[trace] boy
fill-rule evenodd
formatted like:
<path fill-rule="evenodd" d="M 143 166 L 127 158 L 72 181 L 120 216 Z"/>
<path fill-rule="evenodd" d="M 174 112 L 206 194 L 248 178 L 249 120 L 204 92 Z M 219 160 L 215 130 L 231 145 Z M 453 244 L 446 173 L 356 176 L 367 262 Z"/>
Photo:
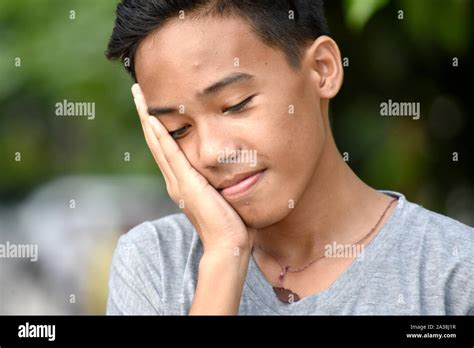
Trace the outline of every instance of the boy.
<path fill-rule="evenodd" d="M 343 80 L 343 70 L 338 46 L 329 36 L 321 1 L 179 0 L 125 0 L 117 7 L 117 19 L 107 51 L 108 59 L 121 59 L 137 83 L 132 90 L 147 143 L 165 179 L 169 195 L 184 213 L 141 224 L 120 238 L 111 269 L 107 314 L 474 314 L 474 234 L 472 228 L 411 203 L 401 193 L 375 190 L 361 181 L 342 159 L 332 135 L 328 116 L 329 100 L 337 95 Z"/>

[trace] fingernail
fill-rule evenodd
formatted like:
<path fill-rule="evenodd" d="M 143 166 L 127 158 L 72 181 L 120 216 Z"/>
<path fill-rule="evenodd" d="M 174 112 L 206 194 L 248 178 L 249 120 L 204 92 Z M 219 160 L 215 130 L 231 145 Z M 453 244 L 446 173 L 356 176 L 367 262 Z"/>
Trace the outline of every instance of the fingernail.
<path fill-rule="evenodd" d="M 137 92 L 137 90 L 138 84 L 133 84 L 131 88 L 131 91 L 134 97 L 136 96 Z"/>
<path fill-rule="evenodd" d="M 153 116 L 148 116 L 148 121 L 150 124 L 158 140 L 160 140 L 160 139 L 161 131 L 160 133 L 161 128 L 159 124 L 158 125 L 159 121 Z"/>
<path fill-rule="evenodd" d="M 149 122 L 155 130 L 159 130 L 157 128 L 157 119 L 156 121 L 155 117 L 151 116 L 148 116 L 148 120 Z"/>

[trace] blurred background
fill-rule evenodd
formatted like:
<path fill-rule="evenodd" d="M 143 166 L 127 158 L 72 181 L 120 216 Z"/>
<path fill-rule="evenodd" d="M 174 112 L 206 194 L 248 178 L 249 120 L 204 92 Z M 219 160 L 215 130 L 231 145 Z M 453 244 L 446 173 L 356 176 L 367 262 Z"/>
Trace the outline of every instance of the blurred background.
<path fill-rule="evenodd" d="M 101 314 L 105 311 L 108 275 L 112 254 L 119 236 L 137 224 L 179 211 L 167 196 L 163 180 L 146 146 L 130 94 L 131 80 L 119 63 L 109 63 L 103 55 L 113 26 L 117 1 L 69 0 L 0 0 L 0 244 L 33 244 L 38 246 L 38 260 L 0 258 L 0 314 Z M 349 164 L 362 179 L 375 188 L 401 191 L 410 200 L 470 225 L 474 225 L 473 97 L 473 37 L 474 0 L 332 0 L 325 3 L 333 36 L 340 46 L 345 70 L 345 80 L 342 91 L 331 103 L 332 124 L 338 145 Z M 419 121 L 408 117 L 380 117 L 380 104 L 389 100 L 421 103 L 421 113 Z M 56 104 L 64 101 L 94 103 L 94 117 L 58 117 Z"/>

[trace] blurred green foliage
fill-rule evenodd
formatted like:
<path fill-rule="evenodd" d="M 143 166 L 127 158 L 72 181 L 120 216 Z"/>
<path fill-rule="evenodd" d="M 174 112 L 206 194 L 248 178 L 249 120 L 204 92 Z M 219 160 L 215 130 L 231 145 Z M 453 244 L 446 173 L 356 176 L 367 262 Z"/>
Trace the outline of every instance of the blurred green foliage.
<path fill-rule="evenodd" d="M 0 1 L 0 111 L 0 153 L 3 169 L 0 189 L 3 197 L 26 193 L 40 183 L 58 175 L 77 173 L 139 173 L 156 169 L 148 153 L 143 147 L 143 140 L 136 119 L 129 88 L 132 82 L 119 64 L 112 64 L 105 59 L 104 52 L 112 29 L 115 16 L 116 1 L 74 0 L 70 1 L 52 0 L 26 0 L 21 2 L 13 1 Z M 55 104 L 64 100 L 73 101 L 96 102 L 96 118 L 92 121 L 81 118 L 55 116 Z M 130 152 L 132 162 L 123 162 L 124 152 Z M 21 162 L 14 161 L 16 151 L 21 153 Z M 15 66 L 16 58 L 21 58 L 21 67 Z"/>
<path fill-rule="evenodd" d="M 358 0 L 345 0 L 344 4 L 345 6 L 345 11 L 346 21 L 349 26 L 354 30 L 358 31 L 362 30 L 366 23 L 377 10 L 387 4 L 389 0 L 366 0 L 362 1 Z"/>
<path fill-rule="evenodd" d="M 401 0 L 397 1 L 357 0 L 347 0 L 342 3 L 326 1 L 333 35 L 341 48 L 342 56 L 349 59 L 349 66 L 345 67 L 345 79 L 343 89 L 331 104 L 332 124 L 340 150 L 349 152 L 351 157 L 349 163 L 364 180 L 376 188 L 388 188 L 403 192 L 411 199 L 437 211 L 444 213 L 469 223 L 473 224 L 474 198 L 472 144 L 473 121 L 470 115 L 474 109 L 469 86 L 474 73 L 472 43 L 474 2 L 467 0 Z M 405 102 L 421 102 L 421 120 L 415 121 L 409 119 L 391 118 L 381 119 L 379 112 L 380 103 L 390 99 Z M 452 201 L 462 201 L 463 206 L 453 208 Z M 456 152 L 460 161 L 452 161 Z M 345 20 L 341 23 L 340 16 L 342 12 Z"/>

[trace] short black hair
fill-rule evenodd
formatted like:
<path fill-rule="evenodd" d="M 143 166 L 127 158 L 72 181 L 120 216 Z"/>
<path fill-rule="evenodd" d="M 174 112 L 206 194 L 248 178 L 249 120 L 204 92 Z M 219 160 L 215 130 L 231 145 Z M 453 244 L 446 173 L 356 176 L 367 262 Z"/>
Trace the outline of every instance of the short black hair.
<path fill-rule="evenodd" d="M 323 0 L 123 0 L 117 5 L 115 25 L 106 52 L 106 57 L 111 60 L 121 59 L 127 70 L 136 81 L 134 58 L 138 46 L 145 37 L 172 19 L 179 18 L 180 13 L 184 13 L 186 17 L 197 18 L 205 16 L 217 16 L 224 17 L 237 16 L 247 21 L 252 29 L 265 44 L 283 51 L 290 66 L 296 70 L 300 68 L 302 49 L 304 45 L 322 35 L 329 35 L 329 30 L 324 11 Z"/>

